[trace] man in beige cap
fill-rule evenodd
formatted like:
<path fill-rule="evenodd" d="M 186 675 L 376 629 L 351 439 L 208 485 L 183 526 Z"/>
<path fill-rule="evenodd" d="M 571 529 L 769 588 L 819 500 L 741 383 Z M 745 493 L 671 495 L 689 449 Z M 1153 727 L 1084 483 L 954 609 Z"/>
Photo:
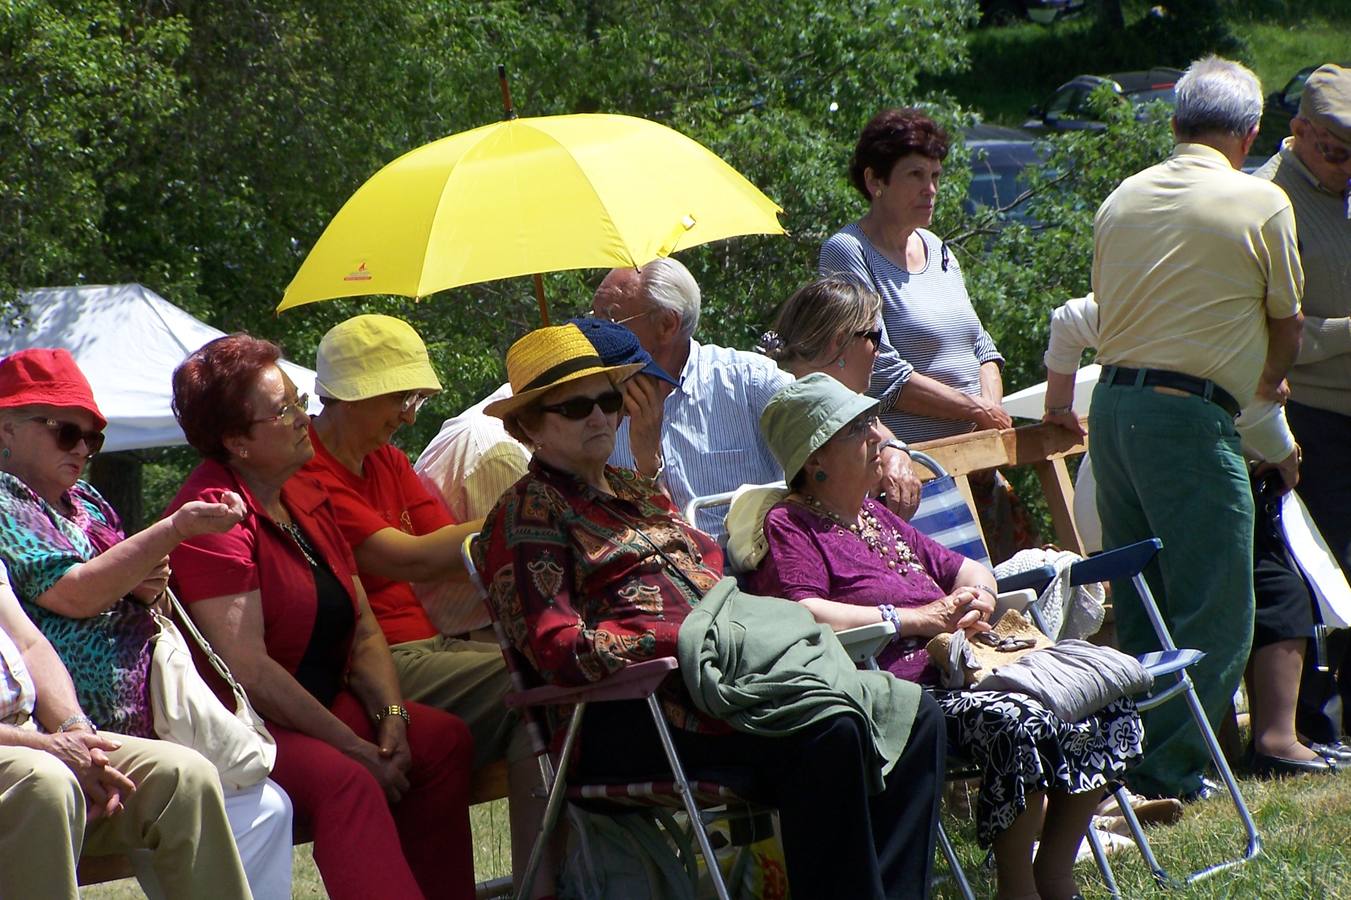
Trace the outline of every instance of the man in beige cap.
<path fill-rule="evenodd" d="M 1255 174 L 1283 188 L 1293 205 L 1305 278 L 1303 338 L 1300 351 L 1287 376 L 1291 394 L 1287 407 L 1288 422 L 1303 450 L 1299 493 L 1344 570 L 1351 573 L 1351 468 L 1346 465 L 1346 448 L 1351 445 L 1351 194 L 1351 69 L 1328 63 L 1310 75 L 1302 95 L 1299 113 L 1291 122 L 1291 132 L 1277 152 Z M 1351 697 L 1351 644 L 1344 630 L 1330 640 L 1328 665 L 1339 674 L 1341 702 L 1331 676 L 1313 670 L 1313 654 L 1308 654 L 1297 727 L 1323 751 L 1351 764 L 1351 747 L 1340 740 L 1346 729 L 1342 714 Z"/>

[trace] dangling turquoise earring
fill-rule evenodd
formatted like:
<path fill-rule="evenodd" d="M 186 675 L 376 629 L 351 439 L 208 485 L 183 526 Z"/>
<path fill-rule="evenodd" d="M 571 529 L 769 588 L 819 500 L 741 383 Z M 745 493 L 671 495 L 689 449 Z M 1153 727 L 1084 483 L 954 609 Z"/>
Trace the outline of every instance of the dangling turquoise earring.
<path fill-rule="evenodd" d="M 9 459 L 11 455 L 11 451 L 8 447 L 4 447 L 6 448 L 0 449 L 0 457 L 3 457 L 5 459 Z"/>
<path fill-rule="evenodd" d="M 814 480 L 819 483 L 825 482 L 827 479 L 827 474 L 822 470 L 818 470 L 814 474 Z"/>
<path fill-rule="evenodd" d="M 846 368 L 846 361 L 842 356 L 837 362 L 837 367 L 842 370 Z"/>

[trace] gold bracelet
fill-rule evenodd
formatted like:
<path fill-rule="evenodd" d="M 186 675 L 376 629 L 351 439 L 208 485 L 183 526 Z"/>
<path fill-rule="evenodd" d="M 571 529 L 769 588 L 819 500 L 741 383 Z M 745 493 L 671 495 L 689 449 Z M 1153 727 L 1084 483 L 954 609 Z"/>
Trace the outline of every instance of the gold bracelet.
<path fill-rule="evenodd" d="M 376 711 L 373 716 L 374 721 L 378 724 L 390 716 L 397 716 L 403 719 L 406 725 L 410 724 L 410 718 L 408 709 L 404 706 L 396 704 L 391 704 Z"/>

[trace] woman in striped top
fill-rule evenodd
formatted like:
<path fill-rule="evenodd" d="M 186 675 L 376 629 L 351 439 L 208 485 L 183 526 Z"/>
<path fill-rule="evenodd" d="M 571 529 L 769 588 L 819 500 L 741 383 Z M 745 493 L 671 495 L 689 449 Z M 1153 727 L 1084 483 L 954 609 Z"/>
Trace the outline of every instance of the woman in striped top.
<path fill-rule="evenodd" d="M 850 181 L 869 203 L 868 213 L 829 238 L 820 250 L 819 269 L 822 274 L 851 274 L 872 286 L 882 299 L 883 342 L 872 375 L 869 393 L 881 401 L 882 420 L 900 439 L 912 443 L 980 429 L 1009 427 L 1012 421 L 1002 408 L 1002 357 L 973 309 L 956 259 L 937 236 L 928 230 L 949 141 L 943 129 L 927 116 L 915 109 L 888 109 L 877 114 L 863 129 L 850 165 Z"/>

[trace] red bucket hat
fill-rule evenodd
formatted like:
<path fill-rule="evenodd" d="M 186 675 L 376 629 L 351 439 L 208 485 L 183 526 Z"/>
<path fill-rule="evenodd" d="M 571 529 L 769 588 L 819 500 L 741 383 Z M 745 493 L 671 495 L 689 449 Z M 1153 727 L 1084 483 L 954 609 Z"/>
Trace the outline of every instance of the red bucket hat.
<path fill-rule="evenodd" d="M 108 422 L 99 409 L 89 383 L 70 353 L 66 349 L 30 348 L 15 352 L 0 361 L 0 410 L 38 404 L 59 407 L 83 409 L 95 417 L 97 430 L 103 431 Z"/>

